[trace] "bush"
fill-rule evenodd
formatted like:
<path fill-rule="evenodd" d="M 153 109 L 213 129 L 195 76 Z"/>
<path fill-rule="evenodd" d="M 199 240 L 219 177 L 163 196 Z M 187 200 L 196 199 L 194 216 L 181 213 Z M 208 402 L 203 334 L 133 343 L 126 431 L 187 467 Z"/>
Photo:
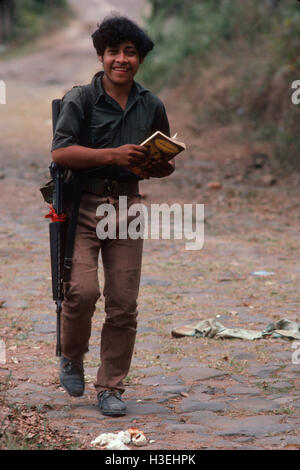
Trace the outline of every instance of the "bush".
<path fill-rule="evenodd" d="M 10 13 L 12 17 L 11 20 L 11 28 L 8 37 L 3 38 L 8 42 L 15 44 L 26 41 L 40 34 L 45 30 L 47 30 L 60 22 L 63 17 L 62 13 L 67 12 L 68 10 L 68 4 L 67 0 L 10 0 L 11 4 Z"/>
<path fill-rule="evenodd" d="M 273 18 L 267 7 L 261 8 L 261 0 L 201 0 L 190 0 L 183 2 L 176 0 L 165 0 L 159 9 L 160 0 L 153 0 L 149 3 L 153 4 L 152 13 L 146 25 L 156 44 L 156 52 L 146 65 L 143 77 L 146 81 L 148 76 L 149 83 L 165 73 L 170 76 L 169 70 L 190 56 L 196 59 L 205 59 L 214 49 L 219 48 L 226 43 L 233 43 L 241 38 L 246 39 L 250 47 L 257 39 L 258 35 L 265 34 L 271 30 Z"/>
<path fill-rule="evenodd" d="M 300 149 L 297 129 L 299 120 L 300 106 L 293 105 L 290 99 L 292 82 L 300 77 L 300 3 L 293 0 L 186 0 L 150 0 L 152 12 L 147 22 L 147 28 L 156 45 L 155 52 L 149 55 L 141 71 L 140 78 L 157 91 L 164 85 L 176 85 L 183 75 L 195 73 L 195 88 L 202 69 L 214 64 L 215 56 L 231 57 L 232 71 L 235 78 L 234 95 L 228 90 L 227 108 L 222 108 L 222 104 L 212 112 L 201 110 L 202 115 L 219 116 L 221 121 L 228 117 L 228 122 L 236 118 L 238 109 L 244 109 L 243 118 L 245 125 L 251 128 L 256 138 L 268 138 L 273 142 L 274 153 L 280 161 L 298 164 Z M 243 50 L 244 58 L 239 51 Z"/>

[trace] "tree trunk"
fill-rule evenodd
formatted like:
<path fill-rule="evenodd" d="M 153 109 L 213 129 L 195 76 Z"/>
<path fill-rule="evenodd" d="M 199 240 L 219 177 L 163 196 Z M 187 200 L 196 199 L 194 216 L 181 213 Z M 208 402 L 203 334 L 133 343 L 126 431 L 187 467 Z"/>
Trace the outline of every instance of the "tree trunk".
<path fill-rule="evenodd" d="M 15 0 L 0 0 L 0 42 L 2 42 L 8 39 L 12 33 L 13 19 L 14 18 Z"/>

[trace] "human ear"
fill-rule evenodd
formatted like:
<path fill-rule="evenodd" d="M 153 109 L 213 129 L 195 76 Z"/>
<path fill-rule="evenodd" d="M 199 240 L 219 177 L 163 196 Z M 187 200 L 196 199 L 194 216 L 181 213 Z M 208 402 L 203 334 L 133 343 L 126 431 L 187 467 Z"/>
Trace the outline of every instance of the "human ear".
<path fill-rule="evenodd" d="M 98 55 L 98 58 L 101 63 L 103 63 L 103 56 Z"/>

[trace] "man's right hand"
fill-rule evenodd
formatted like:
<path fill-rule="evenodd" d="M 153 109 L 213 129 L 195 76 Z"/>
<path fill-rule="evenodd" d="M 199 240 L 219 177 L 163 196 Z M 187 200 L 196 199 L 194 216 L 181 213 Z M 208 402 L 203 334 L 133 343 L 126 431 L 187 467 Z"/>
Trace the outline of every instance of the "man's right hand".
<path fill-rule="evenodd" d="M 138 145 L 131 144 L 127 144 L 113 149 L 114 158 L 113 159 L 113 163 L 127 168 L 138 167 L 145 163 L 145 159 L 148 151 L 145 147 Z"/>

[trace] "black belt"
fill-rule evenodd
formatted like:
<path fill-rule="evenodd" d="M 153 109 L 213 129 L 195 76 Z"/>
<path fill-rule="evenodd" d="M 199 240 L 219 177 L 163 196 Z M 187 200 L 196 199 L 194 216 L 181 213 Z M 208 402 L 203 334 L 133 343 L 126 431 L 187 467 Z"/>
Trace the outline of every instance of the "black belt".
<path fill-rule="evenodd" d="M 117 197 L 121 195 L 134 196 L 139 196 L 139 186 L 138 181 L 117 181 L 103 180 L 95 178 L 87 178 L 83 183 L 83 191 L 84 191 L 106 197 L 107 196 Z"/>

